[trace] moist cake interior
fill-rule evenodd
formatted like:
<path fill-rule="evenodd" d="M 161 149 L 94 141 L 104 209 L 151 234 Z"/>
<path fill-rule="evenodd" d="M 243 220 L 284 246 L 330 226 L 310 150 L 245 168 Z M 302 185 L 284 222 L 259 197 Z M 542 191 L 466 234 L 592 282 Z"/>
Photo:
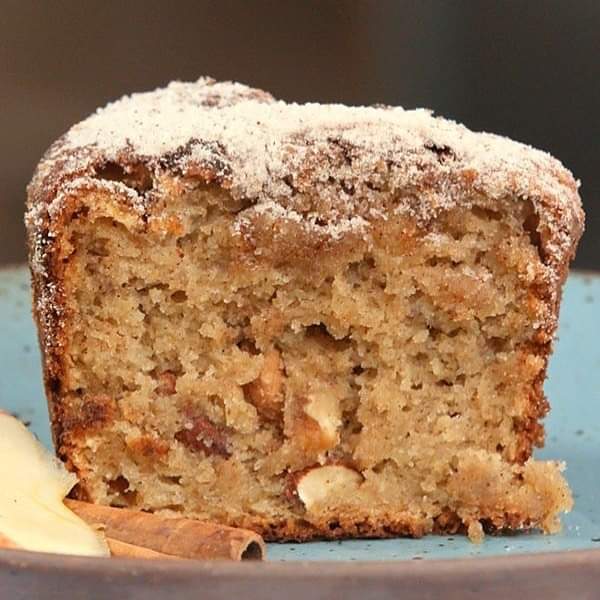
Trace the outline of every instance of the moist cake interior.
<path fill-rule="evenodd" d="M 369 236 L 336 229 L 325 217 L 309 230 L 295 218 L 252 211 L 219 187 L 198 186 L 172 190 L 152 210 L 147 222 L 135 218 L 105 191 L 89 191 L 77 216 L 65 227 L 63 248 L 68 321 L 66 339 L 59 450 L 81 477 L 80 493 L 95 502 L 175 514 L 183 514 L 254 528 L 269 538 L 306 539 L 315 536 L 421 534 L 429 532 L 466 530 L 476 539 L 484 529 L 532 526 L 554 531 L 557 512 L 570 506 L 570 494 L 557 464 L 530 460 L 531 448 L 544 440 L 540 420 L 547 408 L 542 389 L 550 338 L 539 326 L 550 318 L 551 308 L 540 284 L 543 264 L 533 208 L 526 200 L 510 197 L 489 202 L 483 197 L 467 198 L 425 225 L 409 213 L 393 212 L 370 223 Z"/>

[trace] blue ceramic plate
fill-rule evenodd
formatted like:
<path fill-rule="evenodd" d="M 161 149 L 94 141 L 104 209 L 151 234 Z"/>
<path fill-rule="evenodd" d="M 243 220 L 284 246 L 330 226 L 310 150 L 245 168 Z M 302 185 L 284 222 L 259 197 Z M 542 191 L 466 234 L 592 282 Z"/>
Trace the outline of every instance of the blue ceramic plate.
<path fill-rule="evenodd" d="M 507 556 L 517 554 L 600 549 L 600 366 L 600 276 L 574 273 L 568 280 L 564 294 L 558 340 L 545 389 L 553 408 L 546 422 L 547 438 L 546 446 L 537 457 L 566 460 L 568 466 L 567 475 L 575 497 L 575 509 L 563 518 L 563 532 L 557 535 L 523 534 L 498 537 L 487 536 L 483 544 L 475 545 L 462 536 L 431 536 L 421 539 L 367 540 L 297 544 L 269 544 L 269 558 L 273 561 L 309 560 L 314 561 L 380 561 L 404 559 L 453 559 L 474 556 Z M 45 444 L 50 445 L 46 406 L 41 384 L 40 361 L 35 332 L 30 313 L 29 275 L 24 267 L 0 271 L 0 407 L 13 412 L 28 423 Z"/>

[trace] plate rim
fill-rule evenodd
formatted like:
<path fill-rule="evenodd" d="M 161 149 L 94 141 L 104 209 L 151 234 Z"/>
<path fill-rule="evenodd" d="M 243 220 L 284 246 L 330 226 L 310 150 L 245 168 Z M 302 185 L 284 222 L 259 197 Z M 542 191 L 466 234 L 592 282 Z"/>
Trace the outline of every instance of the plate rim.
<path fill-rule="evenodd" d="M 132 573 L 141 574 L 167 571 L 185 575 L 203 573 L 218 576 L 225 576 L 239 573 L 263 575 L 267 572 L 271 574 L 287 576 L 296 574 L 299 569 L 314 568 L 314 574 L 325 575 L 353 574 L 375 576 L 383 572 L 414 573 L 422 570 L 444 572 L 450 572 L 456 576 L 473 573 L 473 565 L 477 562 L 477 573 L 483 573 L 510 566 L 512 571 L 529 570 L 543 565 L 544 569 L 569 565 L 582 567 L 589 566 L 600 566 L 600 548 L 593 549 L 516 553 L 503 556 L 475 556 L 456 558 L 415 559 L 411 557 L 383 560 L 327 560 L 315 561 L 311 560 L 291 561 L 267 559 L 263 561 L 191 560 L 149 559 L 113 557 L 90 557 L 38 552 L 12 549 L 0 549 L 0 575 L 5 568 L 16 567 L 62 571 L 79 571 L 83 573 L 102 571 L 115 574 Z"/>
<path fill-rule="evenodd" d="M 447 600 L 479 598 L 485 593 L 489 600 L 504 599 L 519 589 L 527 598 L 591 597 L 600 587 L 600 549 L 592 549 L 494 557 L 475 557 L 455 559 L 398 560 L 382 561 L 261 562 L 189 561 L 100 558 L 44 554 L 15 550 L 0 550 L 0 590 L 15 600 L 33 597 L 51 599 L 63 598 L 67 588 L 71 597 L 93 600 L 110 597 L 131 597 L 157 600 L 172 592 L 180 600 L 202 597 L 206 600 L 243 596 L 248 600 L 280 597 L 284 595 L 287 600 L 303 600 L 307 597 L 332 597 L 356 600 L 367 597 L 388 598 L 401 598 L 443 597 Z"/>

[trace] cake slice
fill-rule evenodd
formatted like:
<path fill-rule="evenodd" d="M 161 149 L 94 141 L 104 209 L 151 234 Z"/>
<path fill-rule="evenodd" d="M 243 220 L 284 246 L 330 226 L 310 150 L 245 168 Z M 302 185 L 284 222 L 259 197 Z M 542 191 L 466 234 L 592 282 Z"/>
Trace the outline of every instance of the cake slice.
<path fill-rule="evenodd" d="M 533 460 L 532 449 L 543 444 L 542 418 L 548 409 L 542 386 L 558 317 L 561 289 L 584 224 L 578 186 L 569 171 L 549 155 L 498 136 L 475 132 L 423 110 L 284 103 L 255 88 L 203 79 L 117 100 L 76 126 L 51 147 L 39 165 L 29 189 L 27 221 L 35 304 L 56 453 L 81 480 L 78 496 L 98 503 L 200 518 L 254 529 L 272 540 L 405 535 L 465 531 L 477 540 L 484 530 L 536 528 L 553 533 L 572 500 L 559 463 Z"/>

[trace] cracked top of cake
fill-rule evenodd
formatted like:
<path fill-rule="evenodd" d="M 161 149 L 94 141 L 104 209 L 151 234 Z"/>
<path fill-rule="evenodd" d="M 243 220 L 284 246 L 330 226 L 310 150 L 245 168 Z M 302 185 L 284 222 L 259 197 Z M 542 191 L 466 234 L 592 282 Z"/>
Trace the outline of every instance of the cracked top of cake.
<path fill-rule="evenodd" d="M 146 214 L 161 187 L 153 184 L 165 175 L 217 184 L 244 201 L 238 224 L 252 212 L 269 213 L 273 218 L 298 220 L 319 234 L 337 238 L 346 231 L 364 229 L 372 219 L 387 219 L 391 212 L 410 214 L 424 225 L 442 211 L 485 195 L 490 200 L 511 197 L 531 201 L 539 219 L 538 231 L 546 264 L 557 277 L 572 254 L 584 225 L 577 183 L 569 171 L 548 154 L 497 135 L 472 132 L 464 126 L 432 115 L 428 110 L 405 110 L 394 106 L 352 107 L 340 105 L 296 104 L 275 100 L 270 94 L 241 84 L 202 78 L 192 83 L 174 82 L 156 91 L 129 95 L 106 106 L 72 128 L 51 146 L 38 166 L 29 188 L 28 227 L 33 233 L 47 232 L 52 215 L 60 213 L 64 200 L 83 189 L 104 188 L 121 193 L 138 213 Z M 128 185 L 125 180 L 105 175 L 112 165 L 119 165 L 125 173 L 137 173 L 141 166 L 149 184 Z"/>

